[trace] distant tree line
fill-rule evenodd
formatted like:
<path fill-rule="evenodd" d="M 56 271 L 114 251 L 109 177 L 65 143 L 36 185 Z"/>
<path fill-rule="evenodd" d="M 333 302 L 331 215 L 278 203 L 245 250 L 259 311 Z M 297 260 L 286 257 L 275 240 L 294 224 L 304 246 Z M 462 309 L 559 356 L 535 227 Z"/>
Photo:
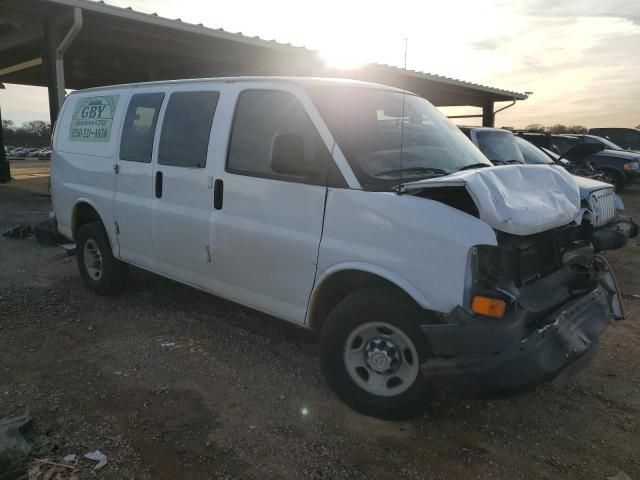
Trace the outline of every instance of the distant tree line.
<path fill-rule="evenodd" d="M 49 146 L 51 141 L 51 130 L 50 123 L 39 120 L 24 122 L 21 126 L 17 126 L 14 121 L 2 119 L 2 123 L 4 142 L 7 145 L 18 147 L 42 147 Z"/>
<path fill-rule="evenodd" d="M 526 130 L 535 132 L 557 134 L 587 134 L 588 128 L 582 125 L 569 125 L 557 124 L 550 126 L 544 126 L 540 124 L 531 124 L 526 127 Z"/>
<path fill-rule="evenodd" d="M 529 124 L 525 129 L 525 130 L 534 132 L 556 134 L 587 134 L 588 128 L 582 125 L 571 125 L 567 126 L 562 124 L 557 124 L 550 126 L 546 126 L 539 124 Z M 514 127 L 502 127 L 509 130 L 514 130 Z M 640 129 L 640 124 L 634 128 Z"/>

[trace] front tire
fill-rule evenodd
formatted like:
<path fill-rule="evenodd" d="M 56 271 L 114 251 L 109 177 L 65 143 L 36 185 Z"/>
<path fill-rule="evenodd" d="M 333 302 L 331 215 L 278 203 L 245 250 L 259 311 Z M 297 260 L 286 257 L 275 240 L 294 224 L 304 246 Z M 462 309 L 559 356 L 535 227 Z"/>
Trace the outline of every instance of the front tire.
<path fill-rule="evenodd" d="M 77 236 L 76 255 L 81 276 L 87 288 L 100 295 L 111 295 L 125 288 L 128 275 L 128 265 L 114 258 L 106 230 L 101 222 L 91 222 L 80 227 Z"/>
<path fill-rule="evenodd" d="M 434 390 L 420 370 L 420 365 L 430 356 L 430 347 L 419 325 L 426 321 L 425 313 L 409 299 L 390 288 L 380 288 L 353 293 L 340 302 L 328 316 L 322 330 L 320 342 L 322 369 L 328 384 L 340 399 L 355 410 L 366 415 L 392 420 L 411 418 L 421 413 L 434 394 Z"/>

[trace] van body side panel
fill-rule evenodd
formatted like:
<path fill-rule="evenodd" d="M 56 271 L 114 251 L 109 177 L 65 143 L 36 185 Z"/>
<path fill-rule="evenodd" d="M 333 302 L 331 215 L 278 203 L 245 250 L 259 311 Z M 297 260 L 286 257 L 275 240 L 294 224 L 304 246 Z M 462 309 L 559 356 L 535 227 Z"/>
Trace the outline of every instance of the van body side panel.
<path fill-rule="evenodd" d="M 66 99 L 57 124 L 51 166 L 53 207 L 64 232 L 71 232 L 73 227 L 73 216 L 76 205 L 84 199 L 95 208 L 103 222 L 112 244 L 116 245 L 115 227 L 113 214 L 114 166 L 120 124 L 125 110 L 127 90 L 122 88 L 97 92 L 85 92 L 72 94 Z"/>
<path fill-rule="evenodd" d="M 373 192 L 330 188 L 327 201 L 324 230 L 319 253 L 318 274 L 318 285 L 330 274 L 341 270 L 357 268 L 382 276 L 404 290 L 423 308 L 445 313 L 464 303 L 469 250 L 476 245 L 496 245 L 496 236 L 490 226 L 475 217 L 438 202 L 409 195 L 400 195 L 390 192 Z"/>

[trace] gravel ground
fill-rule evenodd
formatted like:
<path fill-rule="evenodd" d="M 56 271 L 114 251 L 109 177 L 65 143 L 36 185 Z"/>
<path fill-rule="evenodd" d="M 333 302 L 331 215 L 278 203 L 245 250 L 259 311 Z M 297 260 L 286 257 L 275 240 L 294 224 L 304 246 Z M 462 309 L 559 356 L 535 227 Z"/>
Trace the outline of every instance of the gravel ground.
<path fill-rule="evenodd" d="M 74 261 L 61 248 L 41 246 L 32 240 L 12 240 L 0 237 L 0 417 L 21 413 L 28 406 L 34 418 L 28 437 L 33 443 L 32 459 L 47 458 L 56 462 L 69 453 L 82 454 L 99 449 L 110 458 L 106 468 L 92 472 L 93 461 L 81 459 L 76 478 L 125 479 L 225 479 L 304 478 L 321 479 L 364 478 L 389 479 L 606 479 L 610 477 L 640 479 L 640 302 L 631 295 L 640 293 L 638 239 L 625 249 L 609 255 L 626 296 L 629 319 L 606 331 L 594 361 L 564 387 L 547 386 L 521 396 L 491 400 L 438 399 L 421 418 L 405 422 L 386 422 L 361 416 L 348 409 L 330 393 L 320 374 L 317 341 L 312 334 L 269 317 L 143 271 L 133 270 L 129 290 L 114 298 L 101 298 L 84 289 Z M 49 207 L 45 177 L 22 172 L 21 180 L 0 187 L 0 233 L 19 222 L 34 222 L 46 218 Z M 628 213 L 640 217 L 640 186 L 624 192 Z"/>

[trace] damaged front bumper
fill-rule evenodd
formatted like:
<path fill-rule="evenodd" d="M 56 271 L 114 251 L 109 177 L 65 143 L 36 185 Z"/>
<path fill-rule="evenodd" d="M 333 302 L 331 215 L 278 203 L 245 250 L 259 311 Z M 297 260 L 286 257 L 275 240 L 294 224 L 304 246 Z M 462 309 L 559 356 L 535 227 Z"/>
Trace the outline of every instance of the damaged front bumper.
<path fill-rule="evenodd" d="M 421 369 L 437 388 L 445 393 L 486 394 L 522 390 L 577 371 L 590 357 L 601 333 L 612 322 L 623 317 L 621 298 L 612 273 L 603 259 L 597 259 L 602 267 L 595 288 L 576 296 L 565 288 L 570 272 L 566 269 L 544 279 L 528 291 L 524 291 L 521 301 L 502 319 L 476 318 L 459 308 L 450 313 L 447 324 L 424 325 L 423 329 L 432 347 L 433 357 L 422 364 Z M 545 313 L 539 310 L 559 301 L 560 305 Z"/>
<path fill-rule="evenodd" d="M 593 247 L 596 252 L 618 249 L 626 246 L 629 240 L 638 236 L 639 227 L 629 216 L 619 216 L 604 226 L 594 230 L 592 238 Z"/>

